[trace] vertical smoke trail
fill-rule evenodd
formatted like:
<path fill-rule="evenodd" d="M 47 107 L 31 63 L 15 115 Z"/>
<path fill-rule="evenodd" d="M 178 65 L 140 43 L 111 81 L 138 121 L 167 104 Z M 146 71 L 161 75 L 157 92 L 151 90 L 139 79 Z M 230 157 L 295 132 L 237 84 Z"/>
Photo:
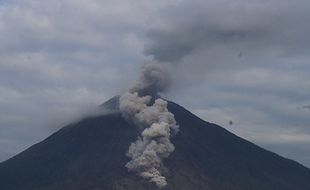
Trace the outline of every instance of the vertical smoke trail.
<path fill-rule="evenodd" d="M 160 188 L 166 186 L 167 184 L 166 178 L 161 174 L 160 170 L 163 165 L 162 160 L 170 155 L 170 153 L 174 151 L 174 146 L 170 141 L 171 134 L 178 132 L 178 127 L 174 118 L 174 115 L 167 110 L 167 102 L 160 98 L 157 98 L 152 105 L 152 97 L 144 94 L 149 94 L 157 96 L 157 92 L 165 90 L 169 85 L 169 75 L 161 66 L 154 64 L 147 64 L 142 69 L 142 75 L 139 81 L 131 90 L 120 97 L 120 110 L 124 118 L 132 122 L 140 128 L 142 132 L 136 141 L 131 144 L 127 153 L 127 154 L 131 159 L 126 165 L 129 171 L 133 171 L 142 177 L 156 184 Z"/>

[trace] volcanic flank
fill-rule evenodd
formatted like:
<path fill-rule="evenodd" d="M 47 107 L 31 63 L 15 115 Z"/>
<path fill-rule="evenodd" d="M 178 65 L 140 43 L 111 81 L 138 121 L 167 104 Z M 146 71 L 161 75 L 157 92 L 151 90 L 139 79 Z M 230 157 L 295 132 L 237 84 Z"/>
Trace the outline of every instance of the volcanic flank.
<path fill-rule="evenodd" d="M 78 122 L 66 126 L 46 139 L 12 158 L 0 164 L 0 190 L 155 190 L 159 189 L 168 190 L 310 190 L 310 170 L 294 161 L 282 157 L 259 147 L 231 133 L 219 126 L 203 121 L 179 105 L 161 98 L 158 93 L 166 89 L 169 85 L 169 77 L 164 69 L 160 66 L 152 64 L 144 65 L 141 78 L 129 91 L 120 96 L 116 96 L 99 107 L 104 110 L 109 109 L 109 113 L 86 118 Z"/>

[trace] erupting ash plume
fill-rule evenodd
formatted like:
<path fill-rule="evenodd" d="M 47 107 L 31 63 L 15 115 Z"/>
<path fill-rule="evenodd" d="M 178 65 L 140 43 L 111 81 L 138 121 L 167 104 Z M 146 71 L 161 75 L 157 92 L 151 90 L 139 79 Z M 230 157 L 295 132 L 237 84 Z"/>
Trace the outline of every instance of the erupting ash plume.
<path fill-rule="evenodd" d="M 177 133 L 178 128 L 173 114 L 168 111 L 167 106 L 167 102 L 160 98 L 158 98 L 154 101 L 153 97 L 157 97 L 157 93 L 165 90 L 170 85 L 170 78 L 167 71 L 163 69 L 160 65 L 152 64 L 145 64 L 142 69 L 142 75 L 136 85 L 120 97 L 120 110 L 124 118 L 133 123 L 138 127 L 141 133 L 137 140 L 131 144 L 127 153 L 127 154 L 131 159 L 126 165 L 129 171 L 137 172 L 140 176 L 156 184 L 160 188 L 166 186 L 167 184 L 166 178 L 160 173 L 163 166 L 162 160 L 170 155 L 170 153 L 174 151 L 174 146 L 170 141 L 171 135 Z"/>
<path fill-rule="evenodd" d="M 161 66 L 157 64 L 153 64 L 149 63 L 150 64 L 145 64 L 142 68 L 142 70 L 140 78 L 136 84 L 130 90 L 131 93 L 138 92 L 140 96 L 141 95 L 157 95 L 158 92 L 162 92 L 166 90 L 169 87 L 170 83 L 170 77 L 168 71 L 166 70 Z"/>

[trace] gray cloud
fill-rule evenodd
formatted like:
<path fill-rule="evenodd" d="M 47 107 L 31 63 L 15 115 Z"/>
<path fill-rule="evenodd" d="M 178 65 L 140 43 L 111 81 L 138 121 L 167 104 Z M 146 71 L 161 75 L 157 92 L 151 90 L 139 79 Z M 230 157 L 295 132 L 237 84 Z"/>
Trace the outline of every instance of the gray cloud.
<path fill-rule="evenodd" d="M 131 10 L 138 9 L 143 5 L 126 4 L 117 1 L 109 2 L 95 1 L 91 3 L 84 1 L 74 1 L 68 0 L 51 2 L 31 0 L 26 2 L 22 1 L 14 1 L 6 2 L 0 5 L 0 130 L 0 146 L 3 151 L 0 155 L 0 160 L 6 159 L 45 137 L 63 125 L 67 124 L 78 115 L 87 111 L 120 92 L 128 86 L 135 75 L 135 69 L 140 66 L 132 64 L 144 61 L 141 54 L 142 48 L 142 41 L 137 37 L 136 32 L 143 21 L 139 15 L 144 13 L 136 11 L 133 15 Z M 129 76 L 124 76 L 125 71 Z"/>
<path fill-rule="evenodd" d="M 307 38 L 310 28 L 306 23 L 310 16 L 307 10 L 310 5 L 305 1 L 280 1 L 250 2 L 242 1 L 192 1 L 188 3 L 180 3 L 161 14 L 148 31 L 148 40 L 145 46 L 144 53 L 166 64 L 172 62 L 174 73 L 175 84 L 167 96 L 173 97 L 175 101 L 179 102 L 190 108 L 204 119 L 220 124 L 235 133 L 260 145 L 299 161 L 309 166 L 310 157 L 292 148 L 300 145 L 300 149 L 309 150 L 305 147 L 309 145 L 309 113 L 301 107 L 309 104 L 309 92 L 305 89 L 309 88 L 309 42 Z M 234 125 L 230 126 L 228 121 L 233 121 Z M 286 154 L 285 150 L 290 153 Z"/>
<path fill-rule="evenodd" d="M 209 52 L 215 49 L 224 51 L 220 56 L 223 56 L 226 48 L 235 49 L 238 51 L 250 51 L 259 53 L 271 51 L 278 51 L 283 54 L 300 52 L 309 47 L 309 41 L 306 37 L 310 30 L 310 28 L 307 24 L 309 16 L 308 11 L 310 4 L 306 1 L 298 1 L 298 2 L 274 0 L 261 2 L 251 2 L 242 0 L 236 1 L 229 1 L 225 0 L 215 1 L 205 1 L 196 0 L 182 3 L 175 6 L 167 8 L 166 12 L 161 15 L 151 27 L 147 34 L 149 40 L 145 47 L 145 55 L 151 55 L 157 60 L 167 62 L 179 62 L 185 57 L 200 51 Z M 210 64 L 210 61 L 204 64 Z"/>
<path fill-rule="evenodd" d="M 308 110 L 310 111 L 310 106 L 308 104 L 307 106 L 303 106 L 303 109 Z"/>

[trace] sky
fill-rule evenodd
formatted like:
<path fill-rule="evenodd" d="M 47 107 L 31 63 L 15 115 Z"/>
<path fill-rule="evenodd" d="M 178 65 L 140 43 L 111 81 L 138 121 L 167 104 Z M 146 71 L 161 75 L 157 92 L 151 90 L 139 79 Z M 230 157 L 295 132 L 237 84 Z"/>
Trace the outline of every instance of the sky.
<path fill-rule="evenodd" d="M 161 95 L 185 107 L 205 120 L 218 124 L 232 132 L 265 148 L 310 167 L 310 70 L 310 24 L 310 2 L 306 0 L 262 0 L 258 1 L 242 0 L 160 0 L 156 1 L 146 0 L 123 1 L 119 0 L 0 0 L 0 162 L 7 159 L 45 138 L 65 125 L 87 113 L 95 107 L 112 97 L 125 91 L 138 77 L 141 65 L 147 62 L 156 62 L 167 67 L 172 76 L 172 87 Z"/>

